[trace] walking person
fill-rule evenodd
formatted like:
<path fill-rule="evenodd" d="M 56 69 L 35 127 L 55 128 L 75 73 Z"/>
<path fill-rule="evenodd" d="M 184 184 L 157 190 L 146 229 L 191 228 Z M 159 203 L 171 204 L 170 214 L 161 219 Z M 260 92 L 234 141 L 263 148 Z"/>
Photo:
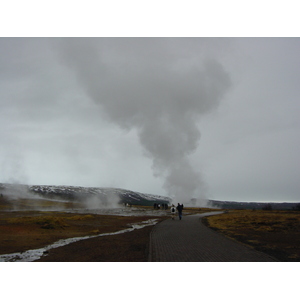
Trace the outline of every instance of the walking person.
<path fill-rule="evenodd" d="M 177 210 L 178 210 L 179 220 L 183 219 L 182 218 L 183 204 L 178 203 Z"/>
<path fill-rule="evenodd" d="M 172 204 L 171 209 L 171 217 L 173 221 L 175 219 L 176 209 L 174 205 L 175 204 Z"/>

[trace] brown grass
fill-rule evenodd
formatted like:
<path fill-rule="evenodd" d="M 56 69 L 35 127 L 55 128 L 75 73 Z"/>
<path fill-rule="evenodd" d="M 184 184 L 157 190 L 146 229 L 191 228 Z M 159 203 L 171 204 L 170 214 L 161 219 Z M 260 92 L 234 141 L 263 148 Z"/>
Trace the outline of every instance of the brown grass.
<path fill-rule="evenodd" d="M 204 222 L 210 227 L 217 230 L 230 237 L 275 257 L 281 261 L 300 261 L 300 212 L 294 211 L 282 211 L 240 210 L 232 210 L 225 214 L 211 216 L 204 219 Z"/>
<path fill-rule="evenodd" d="M 129 224 L 141 222 L 152 218 L 157 219 L 161 219 L 156 217 L 142 216 L 118 216 L 83 214 L 76 214 L 60 212 L 48 212 L 22 211 L 20 212 L 0 212 L 0 254 L 6 254 L 40 248 L 50 244 L 60 239 L 81 236 L 93 235 L 118 231 L 130 227 Z M 111 238 L 102 237 L 102 247 L 94 248 L 93 244 L 98 238 L 86 240 L 85 245 L 91 245 L 77 255 L 74 251 L 68 252 L 67 249 L 70 249 L 80 242 L 75 243 L 61 248 L 54 249 L 58 261 L 98 261 L 118 261 L 116 260 L 125 261 L 130 257 L 130 261 L 134 261 L 134 255 L 137 255 L 138 262 L 142 259 L 146 260 L 145 251 L 149 238 L 149 233 L 152 226 L 147 229 L 134 230 L 130 236 L 132 239 L 126 241 L 126 234 L 117 235 Z M 136 252 L 130 253 L 129 249 L 141 249 L 138 256 Z M 52 249 L 46 260 L 55 261 L 51 254 Z M 120 239 L 120 244 L 118 247 L 118 239 Z M 113 254 L 109 259 L 109 253 Z M 140 235 L 143 232 L 145 236 Z M 124 249 L 119 247 L 123 245 Z M 92 249 L 98 249 L 91 252 Z M 135 234 L 137 238 L 133 238 Z M 107 249 L 103 246 L 106 245 Z"/>
<path fill-rule="evenodd" d="M 184 213 L 187 214 L 198 214 L 214 211 L 223 211 L 220 209 L 209 208 L 193 207 L 184 207 Z"/>

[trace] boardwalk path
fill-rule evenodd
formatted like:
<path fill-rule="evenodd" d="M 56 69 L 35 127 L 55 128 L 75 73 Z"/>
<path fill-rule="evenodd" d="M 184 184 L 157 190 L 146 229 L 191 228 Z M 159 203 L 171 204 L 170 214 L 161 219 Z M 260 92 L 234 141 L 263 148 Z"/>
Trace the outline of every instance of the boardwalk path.
<path fill-rule="evenodd" d="M 178 216 L 175 221 L 170 219 L 156 225 L 151 233 L 150 242 L 149 261 L 164 262 L 273 262 L 277 260 L 263 253 L 254 250 L 249 247 L 232 240 L 213 230 L 207 227 L 202 223 L 200 218 L 206 216 L 216 214 L 216 212 L 202 214 L 183 216 L 182 221 L 178 220 Z"/>

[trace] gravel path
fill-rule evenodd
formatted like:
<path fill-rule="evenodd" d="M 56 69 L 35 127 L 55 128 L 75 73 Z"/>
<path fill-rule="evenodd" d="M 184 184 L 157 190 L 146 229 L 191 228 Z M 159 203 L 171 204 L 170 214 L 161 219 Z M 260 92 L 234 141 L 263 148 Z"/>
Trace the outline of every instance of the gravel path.
<path fill-rule="evenodd" d="M 156 225 L 151 232 L 150 238 L 149 261 L 156 262 L 274 262 L 276 259 L 233 240 L 232 240 L 217 232 L 205 226 L 201 221 L 202 217 L 219 213 L 220 212 L 212 212 L 201 214 L 184 216 L 180 221 L 177 216 L 175 220 L 166 220 Z"/>

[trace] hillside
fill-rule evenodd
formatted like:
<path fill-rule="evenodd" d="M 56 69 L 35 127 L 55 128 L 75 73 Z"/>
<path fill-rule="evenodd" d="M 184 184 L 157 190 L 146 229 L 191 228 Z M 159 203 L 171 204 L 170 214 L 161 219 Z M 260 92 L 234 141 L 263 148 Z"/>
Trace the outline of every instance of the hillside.
<path fill-rule="evenodd" d="M 99 204 L 106 206 L 112 205 L 123 204 L 133 205 L 152 206 L 156 203 L 159 204 L 168 204 L 172 203 L 172 198 L 156 195 L 142 193 L 124 189 L 114 188 L 85 187 L 75 186 L 36 185 L 7 184 L 0 183 L 0 192 L 4 199 L 33 198 L 52 199 L 66 201 L 73 203 L 91 204 L 95 206 Z M 232 201 L 210 200 L 200 200 L 192 199 L 185 205 L 188 206 L 205 207 L 225 209 L 263 209 L 288 210 L 293 209 L 300 210 L 300 203 L 292 202 L 242 202 Z"/>
<path fill-rule="evenodd" d="M 300 203 L 292 202 L 243 202 L 227 201 L 209 200 L 207 204 L 211 207 L 223 209 L 255 209 L 259 210 L 263 209 L 268 210 L 294 210 L 294 209 L 298 210 L 300 205 Z"/>
<path fill-rule="evenodd" d="M 168 204 L 171 202 L 171 198 L 162 196 L 142 193 L 132 191 L 123 189 L 113 188 L 82 187 L 78 186 L 65 186 L 43 185 L 36 185 L 4 184 L 0 183 L 0 192 L 3 197 L 14 198 L 21 198 L 40 197 L 48 199 L 66 200 L 70 201 L 81 202 L 90 201 L 99 202 L 104 205 L 113 204 L 123 204 L 136 205 L 153 206 L 154 203 L 163 204 Z"/>

